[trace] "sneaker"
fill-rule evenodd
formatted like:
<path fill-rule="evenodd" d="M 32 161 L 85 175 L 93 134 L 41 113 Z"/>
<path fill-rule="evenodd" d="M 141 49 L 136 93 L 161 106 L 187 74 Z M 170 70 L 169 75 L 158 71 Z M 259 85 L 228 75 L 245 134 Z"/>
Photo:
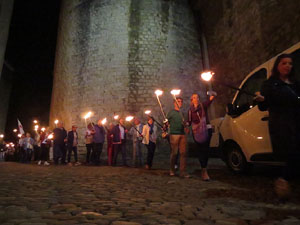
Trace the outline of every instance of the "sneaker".
<path fill-rule="evenodd" d="M 41 165 L 42 162 L 40 161 L 42 160 L 38 161 L 38 165 Z"/>
<path fill-rule="evenodd" d="M 80 162 L 76 162 L 75 165 L 76 166 L 78 166 L 82 164 Z"/>
<path fill-rule="evenodd" d="M 50 162 L 49 164 L 46 160 L 44 163 L 45 166 L 49 166 L 50 164 Z"/>

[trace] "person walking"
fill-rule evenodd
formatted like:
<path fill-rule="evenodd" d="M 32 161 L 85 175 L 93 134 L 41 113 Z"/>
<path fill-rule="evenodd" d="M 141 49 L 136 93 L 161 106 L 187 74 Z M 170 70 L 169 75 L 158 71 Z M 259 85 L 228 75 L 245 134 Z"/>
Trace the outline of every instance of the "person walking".
<path fill-rule="evenodd" d="M 173 100 L 174 108 L 173 110 L 172 110 L 167 114 L 168 124 L 170 131 L 170 143 L 171 147 L 170 162 L 170 176 L 174 176 L 175 174 L 175 167 L 176 157 L 179 151 L 180 155 L 180 177 L 187 178 L 191 177 L 190 176 L 186 171 L 186 145 L 187 143 L 185 133 L 184 118 L 181 112 L 180 111 L 180 107 L 181 109 L 183 103 L 183 99 L 180 97 L 175 97 L 177 98 Z"/>
<path fill-rule="evenodd" d="M 192 94 L 191 99 L 191 103 L 190 107 L 188 111 L 188 120 L 187 122 L 188 126 L 192 126 L 192 135 L 195 143 L 197 144 L 198 156 L 201 168 L 201 176 L 203 181 L 211 181 L 207 171 L 207 168 L 209 156 L 209 145 L 212 133 L 212 130 L 208 128 L 209 121 L 207 113 L 207 109 L 212 102 L 216 95 L 216 93 L 212 92 L 213 95 L 210 96 L 208 100 L 202 103 L 200 101 L 199 94 Z"/>
<path fill-rule="evenodd" d="M 143 126 L 143 130 L 142 132 L 143 138 L 142 142 L 144 143 L 147 148 L 148 151 L 147 156 L 147 162 L 145 168 L 147 169 L 151 169 L 153 164 L 153 160 L 156 147 L 157 131 L 157 127 L 154 123 L 153 118 L 149 116 L 147 122 L 147 124 Z"/>
<path fill-rule="evenodd" d="M 139 167 L 143 166 L 143 161 L 142 146 L 142 142 L 143 138 L 141 134 L 142 134 L 143 128 L 144 125 L 142 124 L 138 118 L 134 118 L 134 127 L 131 128 L 129 132 L 129 133 L 132 137 L 133 145 L 132 164 L 135 167 Z"/>
<path fill-rule="evenodd" d="M 128 167 L 127 166 L 126 157 L 126 135 L 128 131 L 125 127 L 124 124 L 125 122 L 123 118 L 120 118 L 119 123 L 115 126 L 114 127 L 112 131 L 113 145 L 113 152 L 114 156 L 113 161 L 113 165 L 116 166 L 117 164 L 117 158 L 120 151 L 122 154 L 123 167 L 124 166 Z"/>
<path fill-rule="evenodd" d="M 97 125 L 94 125 L 93 130 L 94 128 L 93 139 L 94 145 L 93 150 L 94 154 L 92 154 L 93 156 L 93 161 L 95 164 L 96 165 L 100 165 L 100 159 L 103 147 L 103 145 L 105 140 L 105 136 L 106 132 L 102 124 L 102 121 L 100 120 L 99 119 Z"/>
<path fill-rule="evenodd" d="M 74 152 L 75 166 L 81 165 L 80 164 L 78 161 L 77 147 L 78 143 L 78 138 L 77 127 L 78 126 L 74 125 L 72 126 L 72 130 L 68 132 L 67 139 L 68 157 L 68 165 L 71 166 L 72 166 L 71 159 L 72 152 Z"/>
<path fill-rule="evenodd" d="M 54 135 L 53 146 L 53 157 L 55 165 L 58 165 L 59 161 L 60 158 L 61 160 L 61 164 L 67 164 L 65 163 L 66 155 L 66 144 L 65 144 L 67 141 L 67 132 L 64 128 L 63 126 L 63 122 L 59 121 L 56 128 L 53 131 Z"/>
<path fill-rule="evenodd" d="M 277 57 L 273 66 L 270 78 L 263 83 L 261 90 L 261 92 L 257 92 L 255 99 L 259 102 L 258 106 L 261 111 L 269 111 L 269 121 L 268 125 L 274 157 L 276 161 L 282 161 L 286 163 L 282 170 L 280 177 L 275 182 L 275 191 L 279 197 L 283 197 L 284 198 L 288 196 L 290 192 L 289 182 L 294 176 L 295 171 L 300 160 L 300 105 L 300 83 L 296 80 L 295 73 L 293 66 L 293 62 L 292 55 L 286 54 L 282 54 Z"/>

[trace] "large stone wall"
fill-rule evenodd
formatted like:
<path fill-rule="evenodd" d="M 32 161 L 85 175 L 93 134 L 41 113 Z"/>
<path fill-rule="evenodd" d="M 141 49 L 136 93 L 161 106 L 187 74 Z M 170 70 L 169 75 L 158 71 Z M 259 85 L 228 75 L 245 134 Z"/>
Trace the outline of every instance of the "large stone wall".
<path fill-rule="evenodd" d="M 221 80 L 231 83 L 238 86 L 245 76 L 255 68 L 261 64 L 287 48 L 300 41 L 300 2 L 297 0 L 287 0 L 283 1 L 277 0 L 191 0 L 194 5 L 197 14 L 201 16 L 198 22 L 201 23 L 203 31 L 207 39 L 209 56 L 211 68 L 216 72 L 216 77 Z M 230 102 L 234 92 L 231 90 L 215 85 L 214 88 L 219 92 L 219 96 L 216 102 L 217 112 L 219 116 L 224 115 L 225 105 Z"/>
<path fill-rule="evenodd" d="M 7 114 L 9 98 L 11 89 L 11 85 L 10 81 L 3 77 L 2 76 L 4 60 L 5 50 L 6 50 L 6 46 L 9 30 L 10 22 L 13 6 L 13 0 L 0 0 L 0 100 L 1 98 L 0 107 L 0 133 L 3 133 L 5 128 Z"/>
<path fill-rule="evenodd" d="M 102 0 L 95 1 L 73 0 L 66 0 L 62 2 L 55 66 L 50 120 L 50 124 L 57 118 L 65 122 L 65 127 L 69 129 L 72 124 L 77 124 L 82 135 L 84 131 L 84 125 L 83 114 L 89 111 L 94 112 L 93 121 L 99 118 L 107 117 L 111 120 L 113 113 L 124 115 L 130 113 L 142 117 L 144 109 L 151 108 L 155 116 L 161 118 L 154 93 L 155 89 L 160 88 L 165 91 L 162 101 L 167 112 L 172 106 L 172 98 L 169 93 L 174 87 L 182 89 L 186 108 L 189 103 L 188 99 L 193 92 L 197 92 L 204 96 L 205 86 L 198 80 L 198 75 L 202 68 L 201 51 L 193 17 L 187 0 L 166 1 L 162 0 Z"/>

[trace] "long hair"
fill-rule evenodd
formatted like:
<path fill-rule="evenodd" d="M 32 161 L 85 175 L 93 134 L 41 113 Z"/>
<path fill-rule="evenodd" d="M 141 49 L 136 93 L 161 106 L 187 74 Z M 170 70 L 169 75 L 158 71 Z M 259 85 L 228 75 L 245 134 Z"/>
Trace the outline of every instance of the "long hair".
<path fill-rule="evenodd" d="M 293 60 L 293 58 L 291 54 L 283 54 L 279 55 L 276 59 L 271 72 L 271 77 L 279 78 L 280 76 L 280 74 L 278 70 L 278 66 L 280 62 L 283 58 L 289 58 Z M 293 82 L 296 80 L 295 75 L 294 67 L 293 66 L 288 76 L 289 80 Z"/>

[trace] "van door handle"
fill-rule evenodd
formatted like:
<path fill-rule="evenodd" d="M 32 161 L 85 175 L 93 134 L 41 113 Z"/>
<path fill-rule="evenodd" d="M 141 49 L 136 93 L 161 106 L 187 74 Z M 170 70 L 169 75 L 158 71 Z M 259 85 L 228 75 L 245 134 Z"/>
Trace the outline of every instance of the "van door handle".
<path fill-rule="evenodd" d="M 269 120 L 269 116 L 264 116 L 266 117 L 262 117 L 261 120 L 264 121 L 268 121 Z"/>

